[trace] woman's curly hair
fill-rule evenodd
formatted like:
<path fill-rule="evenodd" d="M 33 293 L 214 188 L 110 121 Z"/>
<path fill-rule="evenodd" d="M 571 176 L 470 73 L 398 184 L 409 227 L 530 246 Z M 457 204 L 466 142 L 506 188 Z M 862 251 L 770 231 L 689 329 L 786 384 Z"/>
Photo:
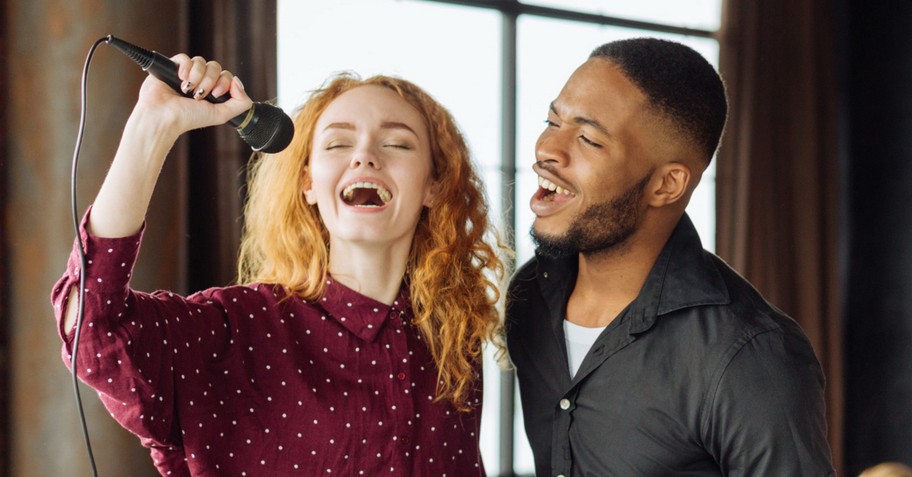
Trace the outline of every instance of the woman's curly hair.
<path fill-rule="evenodd" d="M 409 254 L 406 277 L 415 316 L 414 322 L 428 346 L 438 369 L 438 399 L 449 399 L 458 410 L 470 409 L 469 396 L 479 382 L 478 370 L 485 340 L 491 340 L 503 352 L 500 336 L 499 287 L 506 271 L 499 253 L 508 251 L 489 222 L 483 184 L 474 167 L 466 143 L 451 114 L 427 93 L 412 83 L 398 78 L 377 75 L 363 80 L 348 72 L 333 77 L 297 111 L 294 118 L 295 136 L 290 146 L 280 153 L 260 157 L 250 167 L 244 229 L 238 265 L 240 283 L 271 283 L 281 285 L 291 294 L 313 301 L 321 298 L 328 268 L 329 236 L 316 207 L 306 203 L 303 192 L 310 184 L 309 163 L 316 121 L 331 102 L 345 92 L 363 85 L 377 85 L 393 91 L 420 112 L 429 130 L 432 162 L 432 174 L 439 187 L 433 206 L 422 211 Z"/>

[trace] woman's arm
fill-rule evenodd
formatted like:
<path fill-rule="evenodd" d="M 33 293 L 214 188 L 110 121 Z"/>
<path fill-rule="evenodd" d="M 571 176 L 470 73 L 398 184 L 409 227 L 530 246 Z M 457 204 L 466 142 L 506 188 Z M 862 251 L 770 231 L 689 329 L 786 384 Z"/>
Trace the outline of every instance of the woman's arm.
<path fill-rule="evenodd" d="M 183 97 L 155 78 L 149 76 L 142 85 L 138 100 L 126 124 L 120 144 L 110 169 L 94 203 L 88 231 L 99 237 L 109 238 L 128 236 L 138 231 L 142 224 L 160 171 L 168 152 L 181 134 L 190 130 L 224 123 L 250 108 L 252 102 L 243 90 L 241 82 L 215 62 L 207 62 L 201 57 L 190 58 L 181 54 L 172 58 L 179 66 L 178 76 L 183 82 L 185 91 L 194 91 L 194 99 Z M 202 99 L 210 92 L 217 97 L 229 92 L 231 99 L 221 104 L 208 103 Z"/>
<path fill-rule="evenodd" d="M 241 81 L 216 63 L 199 57 L 190 58 L 183 53 L 171 58 L 179 65 L 178 74 L 185 92 L 193 91 L 193 99 L 182 96 L 160 81 L 150 76 L 144 81 L 136 104 L 127 122 L 115 157 L 93 205 L 87 228 L 90 234 L 103 238 L 125 237 L 136 233 L 143 223 L 159 173 L 169 151 L 179 136 L 190 130 L 224 123 L 250 108 L 253 103 L 245 92 Z M 72 329 L 76 320 L 76 290 L 72 288 L 67 305 L 64 328 L 67 332 Z M 232 99 L 220 104 L 212 104 L 202 99 L 209 93 L 216 97 L 229 93 Z"/>

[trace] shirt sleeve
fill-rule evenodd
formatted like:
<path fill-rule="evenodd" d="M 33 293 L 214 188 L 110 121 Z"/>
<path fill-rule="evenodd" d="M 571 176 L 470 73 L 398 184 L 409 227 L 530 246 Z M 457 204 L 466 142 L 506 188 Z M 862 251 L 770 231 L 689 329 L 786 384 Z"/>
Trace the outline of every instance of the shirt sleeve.
<path fill-rule="evenodd" d="M 834 475 L 826 433 L 823 373 L 809 343 L 799 331 L 775 329 L 748 336 L 732 347 L 729 362 L 720 370 L 716 388 L 705 404 L 704 435 L 705 443 L 726 476 L 772 476 L 795 475 L 824 477 Z"/>
<path fill-rule="evenodd" d="M 129 283 L 141 240 L 142 230 L 132 236 L 121 238 L 97 238 L 85 229 L 90 209 L 80 226 L 80 241 L 76 241 L 64 275 L 54 286 L 51 296 L 60 336 L 63 342 L 62 359 L 70 368 L 75 331 L 66 332 L 63 327 L 70 290 L 79 287 L 80 263 L 76 248 L 81 242 L 86 254 L 85 307 L 78 348 L 77 377 L 97 391 L 103 404 L 121 425 L 141 438 L 147 447 L 169 447 L 180 443 L 180 435 L 175 408 L 178 383 L 182 374 L 197 372 L 207 361 L 217 360 L 227 345 L 229 330 L 223 309 L 216 304 L 202 299 L 197 303 L 170 292 L 143 293 L 130 289 Z"/>

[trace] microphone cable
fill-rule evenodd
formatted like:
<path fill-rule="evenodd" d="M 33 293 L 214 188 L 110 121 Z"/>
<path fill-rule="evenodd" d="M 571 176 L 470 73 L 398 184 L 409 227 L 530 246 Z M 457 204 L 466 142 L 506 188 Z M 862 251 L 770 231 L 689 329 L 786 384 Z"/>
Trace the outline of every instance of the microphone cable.
<path fill-rule="evenodd" d="M 84 250 L 79 225 L 79 217 L 77 205 L 77 176 L 78 158 L 84 134 L 86 117 L 87 81 L 90 63 L 96 49 L 99 45 L 107 41 L 107 36 L 96 41 L 91 47 L 86 58 L 81 79 L 81 93 L 80 118 L 75 147 L 72 160 L 71 181 L 71 202 L 73 226 L 75 230 L 80 267 L 79 274 L 78 309 L 71 355 L 71 370 L 73 387 L 83 435 L 87 453 L 93 476 L 98 477 L 97 469 L 92 449 L 80 392 L 77 370 L 78 349 L 84 313 L 85 283 L 85 278 L 87 266 L 86 251 Z"/>
<path fill-rule="evenodd" d="M 177 75 L 177 66 L 167 58 L 156 52 L 149 51 L 109 35 L 95 41 L 91 47 L 86 58 L 81 78 L 81 106 L 79 126 L 72 162 L 71 181 L 71 201 L 73 225 L 76 236 L 79 265 L 79 285 L 76 323 L 71 356 L 71 368 L 74 391 L 87 453 L 94 477 L 98 476 L 80 393 L 77 366 L 78 349 L 84 313 L 85 279 L 87 261 L 79 226 L 79 214 L 77 204 L 77 176 L 78 158 L 85 130 L 87 95 L 87 83 L 89 67 L 95 51 L 100 44 L 109 43 L 125 54 L 150 74 L 169 85 L 177 92 L 181 92 Z M 278 107 L 267 103 L 253 103 L 249 111 L 229 121 L 236 129 L 240 136 L 255 152 L 276 153 L 286 148 L 293 138 L 294 128 L 291 118 Z M 211 95 L 205 99 L 215 104 L 227 101 L 227 97 L 212 98 Z"/>

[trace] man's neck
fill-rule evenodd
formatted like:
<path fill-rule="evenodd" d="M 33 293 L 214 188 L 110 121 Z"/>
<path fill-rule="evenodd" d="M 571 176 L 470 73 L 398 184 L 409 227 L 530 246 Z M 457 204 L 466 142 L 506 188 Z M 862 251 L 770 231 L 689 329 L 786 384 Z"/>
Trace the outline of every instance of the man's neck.
<path fill-rule="evenodd" d="M 598 327 L 609 325 L 637 297 L 673 229 L 666 227 L 655 230 L 644 226 L 623 244 L 610 250 L 595 254 L 580 254 L 578 260 L 578 271 L 576 283 L 568 304 L 566 319 L 581 326 Z"/>
<path fill-rule="evenodd" d="M 579 269 L 575 286 L 568 303 L 566 319 L 571 322 L 585 327 L 602 327 L 611 323 L 638 295 L 658 255 L 646 255 L 630 251 L 622 256 L 606 257 L 607 256 L 591 257 L 579 255 Z"/>

